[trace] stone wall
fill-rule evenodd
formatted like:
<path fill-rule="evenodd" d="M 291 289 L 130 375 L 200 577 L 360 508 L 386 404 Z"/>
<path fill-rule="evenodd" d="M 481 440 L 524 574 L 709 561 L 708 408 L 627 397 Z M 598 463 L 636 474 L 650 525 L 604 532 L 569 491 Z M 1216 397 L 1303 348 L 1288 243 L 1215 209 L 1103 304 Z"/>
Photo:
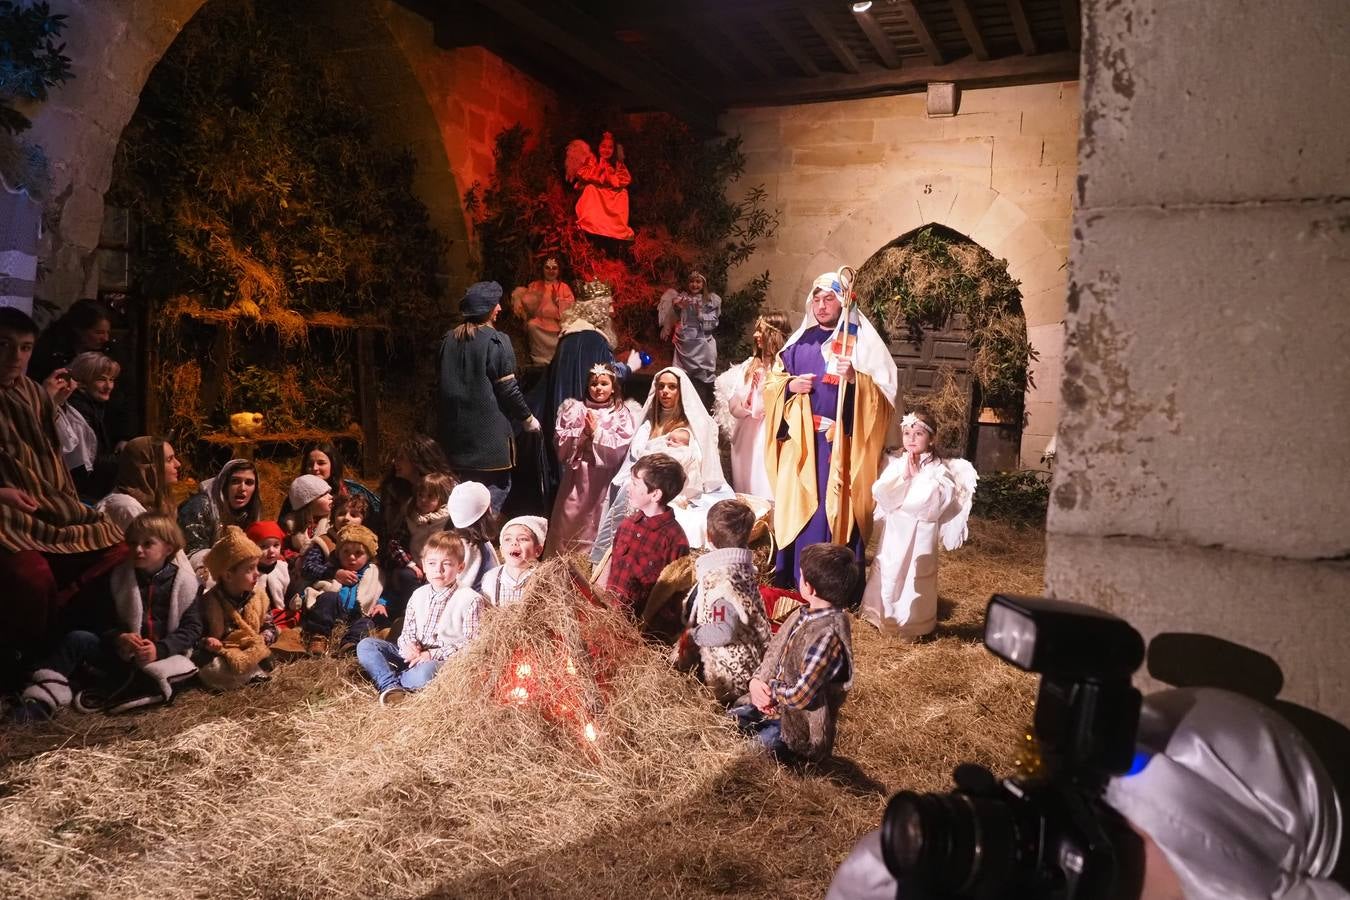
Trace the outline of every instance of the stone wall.
<path fill-rule="evenodd" d="M 813 277 L 843 264 L 859 265 L 887 243 L 926 223 L 939 223 L 966 235 L 1009 263 L 1010 273 L 1020 281 L 1030 340 L 1039 357 L 1031 370 L 1036 386 L 1028 393 L 1021 456 L 1023 465 L 1036 466 L 1057 425 L 1073 189 L 1077 172 L 1078 86 L 1072 82 L 963 91 L 956 117 L 927 118 L 923 94 L 784 107 L 731 110 L 721 118 L 724 131 L 741 137 L 748 162 L 740 190 L 763 184 L 770 204 L 781 211 L 781 227 L 732 278 L 734 282 L 768 270 L 773 280 L 770 304 L 797 316 Z"/>
<path fill-rule="evenodd" d="M 1334 0 L 1300 3 L 1298 15 L 1259 0 L 1233 0 L 1218 17 L 1195 5 L 1153 0 L 1090 0 L 1084 3 L 1084 110 L 1057 465 L 1050 512 L 1047 581 L 1052 594 L 1104 606 L 1126 617 L 1148 637 L 1170 632 L 1212 637 L 1187 659 L 1150 658 L 1151 672 L 1172 671 L 1169 681 L 1213 682 L 1217 671 L 1257 671 L 1251 651 L 1271 658 L 1282 673 L 1264 688 L 1341 721 L 1350 721 L 1350 524 L 1350 428 L 1345 417 L 1350 404 L 1350 149 L 1338 111 L 1350 104 L 1350 60 L 1342 44 L 1350 28 L 1350 5 Z"/>
<path fill-rule="evenodd" d="M 473 265 L 469 231 L 461 204 L 465 190 L 491 174 L 493 138 L 501 129 L 517 120 L 536 128 L 554 98 L 550 91 L 480 47 L 445 51 L 434 46 L 430 23 L 390 0 L 335 5 L 315 0 L 299 0 L 312 8 L 314 21 L 333 50 L 333 60 L 349 73 L 347 80 L 390 143 L 410 147 L 419 164 L 414 189 L 427 206 L 432 223 L 450 240 L 441 273 L 452 298 L 470 279 Z M 204 0 L 107 0 L 94 4 L 68 0 L 52 0 L 52 11 L 69 16 L 65 39 L 75 78 L 52 91 L 49 101 L 28 111 L 35 124 L 22 138 L 42 148 L 50 163 L 52 188 L 46 202 L 47 229 L 39 252 L 45 272 L 37 287 L 36 296 L 61 308 L 98 291 L 98 273 L 93 259 L 102 223 L 103 197 L 111 180 L 113 160 L 123 129 L 135 111 L 146 79 L 182 28 L 203 5 Z"/>

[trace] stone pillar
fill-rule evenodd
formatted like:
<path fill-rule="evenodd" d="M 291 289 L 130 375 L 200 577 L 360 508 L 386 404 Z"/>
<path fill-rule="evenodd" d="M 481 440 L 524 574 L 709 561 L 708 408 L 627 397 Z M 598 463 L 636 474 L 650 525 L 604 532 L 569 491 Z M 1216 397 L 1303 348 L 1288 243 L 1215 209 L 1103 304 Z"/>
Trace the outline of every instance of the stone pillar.
<path fill-rule="evenodd" d="M 1182 632 L 1152 646 L 1149 664 L 1154 679 L 1213 684 L 1220 669 L 1259 692 L 1350 722 L 1350 298 L 1350 149 L 1341 112 L 1350 107 L 1350 5 L 1341 0 L 1308 0 L 1293 7 L 1259 0 L 1232 0 L 1221 7 L 1156 0 L 1085 0 L 1082 120 L 1057 465 L 1048 525 L 1047 585 L 1051 595 L 1106 607 L 1130 620 L 1147 637 Z"/>

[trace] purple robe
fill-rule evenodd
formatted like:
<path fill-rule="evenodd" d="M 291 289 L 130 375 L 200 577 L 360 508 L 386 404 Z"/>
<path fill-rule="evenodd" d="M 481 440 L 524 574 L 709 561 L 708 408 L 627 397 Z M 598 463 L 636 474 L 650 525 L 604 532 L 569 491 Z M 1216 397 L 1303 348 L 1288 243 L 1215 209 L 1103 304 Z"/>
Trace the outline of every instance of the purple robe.
<path fill-rule="evenodd" d="M 780 548 L 776 557 L 774 584 L 779 587 L 796 589 L 800 573 L 800 550 L 812 544 L 830 542 L 831 534 L 825 501 L 833 447 L 823 430 L 815 433 L 816 447 L 816 479 L 818 504 L 816 510 L 793 542 Z M 821 349 L 833 336 L 833 329 L 814 327 L 804 332 L 798 340 L 781 351 L 781 358 L 786 369 L 793 376 L 811 374 L 816 376 L 810 398 L 813 415 L 833 419 L 837 412 L 839 385 L 825 383 L 826 362 Z M 849 542 L 859 563 L 864 558 L 861 536 L 855 524 Z M 844 429 L 851 434 L 854 399 L 850 391 L 845 400 Z M 786 439 L 787 425 L 779 422 L 779 440 Z"/>

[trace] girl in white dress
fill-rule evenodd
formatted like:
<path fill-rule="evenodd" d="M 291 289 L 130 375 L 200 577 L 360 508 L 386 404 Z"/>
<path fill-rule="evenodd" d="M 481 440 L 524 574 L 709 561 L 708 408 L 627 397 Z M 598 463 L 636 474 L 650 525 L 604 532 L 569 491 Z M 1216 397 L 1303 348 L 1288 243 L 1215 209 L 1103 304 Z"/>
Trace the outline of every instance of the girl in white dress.
<path fill-rule="evenodd" d="M 938 542 L 950 551 L 959 548 L 964 541 L 978 475 L 970 463 L 960 458 L 943 459 L 933 446 L 938 423 L 930 413 L 921 410 L 908 413 L 902 419 L 903 452 L 891 454 L 881 474 L 872 487 L 876 519 L 885 527 L 870 569 L 862 603 L 861 616 L 884 633 L 913 641 L 932 632 L 936 626 L 937 596 Z"/>
<path fill-rule="evenodd" d="M 772 501 L 773 493 L 765 472 L 765 448 L 763 386 L 765 375 L 770 369 L 789 332 L 787 317 L 781 313 L 767 313 L 757 319 L 754 332 L 755 355 L 733 366 L 717 378 L 715 388 L 715 413 L 718 424 L 731 442 L 731 484 L 735 491 Z"/>

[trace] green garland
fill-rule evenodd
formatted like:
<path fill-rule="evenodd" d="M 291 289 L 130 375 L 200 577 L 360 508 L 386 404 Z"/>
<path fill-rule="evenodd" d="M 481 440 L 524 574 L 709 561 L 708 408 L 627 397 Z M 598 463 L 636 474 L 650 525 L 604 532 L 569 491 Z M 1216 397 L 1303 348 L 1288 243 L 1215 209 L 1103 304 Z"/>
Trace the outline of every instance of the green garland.
<path fill-rule="evenodd" d="M 997 259 L 975 243 L 944 227 L 932 225 L 920 229 L 907 239 L 887 247 L 869 259 L 860 269 L 854 286 L 865 312 L 887 339 L 906 337 L 917 344 L 923 340 L 925 331 L 945 328 L 955 314 L 965 316 L 970 344 L 974 352 L 972 373 L 982 388 L 984 405 L 1020 411 L 1026 390 L 1031 383 L 1027 365 L 1036 358 L 1027 335 L 1018 282 L 1008 274 L 1006 261 Z"/>

